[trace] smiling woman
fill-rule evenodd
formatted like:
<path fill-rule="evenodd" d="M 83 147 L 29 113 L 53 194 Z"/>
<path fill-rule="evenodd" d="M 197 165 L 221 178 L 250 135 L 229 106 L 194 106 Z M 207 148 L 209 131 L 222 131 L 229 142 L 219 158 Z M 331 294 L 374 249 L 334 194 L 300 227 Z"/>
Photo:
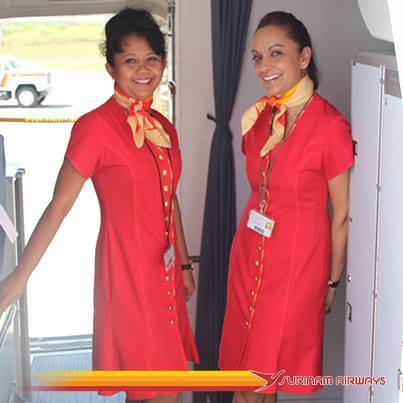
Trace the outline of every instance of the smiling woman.
<path fill-rule="evenodd" d="M 101 207 L 101 225 L 96 252 L 94 301 L 93 368 L 97 370 L 187 370 L 189 360 L 198 361 L 198 355 L 187 317 L 186 302 L 193 294 L 195 287 L 183 232 L 180 212 L 176 192 L 181 171 L 181 156 L 175 127 L 160 113 L 151 107 L 154 93 L 161 81 L 166 59 L 164 37 L 154 19 L 147 11 L 130 8 L 126 8 L 110 19 L 105 27 L 106 41 L 105 45 L 106 67 L 115 82 L 115 94 L 102 105 L 79 118 L 73 129 L 51 202 L 43 214 L 14 273 L 0 283 L 0 309 L 4 308 L 20 295 L 30 275 L 81 191 L 86 179 L 92 179 Z M 160 402 L 174 402 L 177 397 L 176 391 L 127 391 L 128 400 L 156 399 Z"/>
<path fill-rule="evenodd" d="M 348 123 L 338 111 L 316 92 L 318 81 L 311 40 L 305 25 L 291 14 L 279 11 L 267 14 L 260 22 L 254 35 L 252 55 L 256 77 L 267 93 L 247 110 L 242 119 L 242 150 L 246 156 L 246 170 L 252 191 L 242 216 L 231 250 L 227 305 L 221 342 L 220 368 L 227 370 L 253 370 L 265 373 L 290 376 L 294 375 L 315 377 L 322 374 L 322 352 L 324 316 L 330 311 L 344 265 L 347 235 L 349 169 L 353 163 L 353 147 Z M 235 393 L 235 403 L 271 403 L 277 401 L 276 392 L 311 393 L 321 389 L 321 385 L 312 384 L 294 385 L 277 375 L 276 381 L 261 393 Z M 328 208 L 329 200 L 334 210 L 330 221 Z"/>

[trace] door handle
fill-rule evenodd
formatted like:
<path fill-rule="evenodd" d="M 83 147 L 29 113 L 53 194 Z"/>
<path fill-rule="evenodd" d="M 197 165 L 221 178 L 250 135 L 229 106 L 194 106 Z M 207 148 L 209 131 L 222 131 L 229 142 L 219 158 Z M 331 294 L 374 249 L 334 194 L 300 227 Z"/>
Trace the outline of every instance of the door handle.
<path fill-rule="evenodd" d="M 347 318 L 352 324 L 352 306 L 348 301 L 347 304 Z"/>

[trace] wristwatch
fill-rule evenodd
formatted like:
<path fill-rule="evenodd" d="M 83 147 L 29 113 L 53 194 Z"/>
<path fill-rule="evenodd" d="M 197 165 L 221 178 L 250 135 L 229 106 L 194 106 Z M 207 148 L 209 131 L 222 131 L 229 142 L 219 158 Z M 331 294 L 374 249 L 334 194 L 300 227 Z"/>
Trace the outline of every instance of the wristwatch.
<path fill-rule="evenodd" d="M 186 264 L 182 264 L 182 270 L 188 270 L 193 271 L 194 267 L 193 269 L 193 262 L 190 261 L 190 262 Z"/>
<path fill-rule="evenodd" d="M 339 286 L 340 280 L 336 281 L 329 280 L 328 283 L 328 287 L 331 288 L 337 288 L 338 284 Z"/>

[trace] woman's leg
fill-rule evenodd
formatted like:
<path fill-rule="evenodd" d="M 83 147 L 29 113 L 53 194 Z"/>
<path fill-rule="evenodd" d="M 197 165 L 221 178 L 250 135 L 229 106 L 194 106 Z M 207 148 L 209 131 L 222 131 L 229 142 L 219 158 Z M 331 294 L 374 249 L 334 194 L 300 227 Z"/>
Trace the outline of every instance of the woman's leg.
<path fill-rule="evenodd" d="M 126 399 L 126 403 L 172 403 L 176 403 L 179 395 L 178 394 L 176 395 L 161 395 L 153 398 L 142 400 L 131 400 L 127 398 Z"/>
<path fill-rule="evenodd" d="M 262 394 L 251 392 L 235 392 L 233 400 L 233 403 L 276 403 L 277 401 L 277 393 L 273 394 Z"/>
<path fill-rule="evenodd" d="M 160 395 L 156 397 L 149 399 L 144 400 L 144 403 L 176 403 L 178 399 L 179 395 L 177 394 L 175 395 Z"/>
<path fill-rule="evenodd" d="M 277 403 L 277 393 L 273 394 L 266 394 L 265 396 L 264 403 Z"/>

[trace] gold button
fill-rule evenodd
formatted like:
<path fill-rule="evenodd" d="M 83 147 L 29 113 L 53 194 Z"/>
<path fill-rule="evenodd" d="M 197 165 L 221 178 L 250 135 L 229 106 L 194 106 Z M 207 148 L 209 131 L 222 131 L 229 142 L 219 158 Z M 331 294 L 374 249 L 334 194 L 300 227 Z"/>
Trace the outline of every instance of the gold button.
<path fill-rule="evenodd" d="M 163 188 L 165 192 L 168 192 L 169 190 L 169 186 L 165 185 Z"/>
<path fill-rule="evenodd" d="M 253 311 L 253 307 L 251 304 L 249 307 L 249 311 Z"/>
<path fill-rule="evenodd" d="M 167 175 L 167 171 L 165 168 L 162 172 L 162 175 L 165 176 Z"/>
<path fill-rule="evenodd" d="M 172 324 L 173 326 L 175 322 L 172 318 L 170 321 L 171 326 Z"/>
<path fill-rule="evenodd" d="M 171 296 L 171 290 L 168 290 L 167 293 L 168 296 Z"/>
<path fill-rule="evenodd" d="M 169 201 L 165 201 L 164 204 L 167 208 L 169 205 Z"/>
<path fill-rule="evenodd" d="M 161 154 L 159 154 L 158 157 L 160 160 L 163 160 L 163 155 Z"/>
<path fill-rule="evenodd" d="M 262 247 L 259 245 L 258 244 L 257 248 L 260 253 L 262 251 Z"/>
<path fill-rule="evenodd" d="M 259 281 L 259 277 L 258 276 L 254 276 L 253 278 L 257 283 Z"/>
<path fill-rule="evenodd" d="M 257 260 L 254 261 L 254 266 L 257 267 L 259 267 L 259 261 Z"/>
<path fill-rule="evenodd" d="M 250 323 L 247 321 L 245 321 L 245 324 L 248 328 Z"/>
<path fill-rule="evenodd" d="M 173 309 L 173 305 L 170 305 L 168 308 L 169 311 L 172 311 Z"/>
<path fill-rule="evenodd" d="M 256 293 L 252 290 L 250 293 L 251 296 L 253 297 L 255 294 Z"/>
<path fill-rule="evenodd" d="M 169 282 L 170 278 L 168 275 L 165 277 L 165 281 L 168 282 Z"/>
<path fill-rule="evenodd" d="M 266 172 L 262 172 L 262 176 L 265 177 L 266 176 Z"/>

